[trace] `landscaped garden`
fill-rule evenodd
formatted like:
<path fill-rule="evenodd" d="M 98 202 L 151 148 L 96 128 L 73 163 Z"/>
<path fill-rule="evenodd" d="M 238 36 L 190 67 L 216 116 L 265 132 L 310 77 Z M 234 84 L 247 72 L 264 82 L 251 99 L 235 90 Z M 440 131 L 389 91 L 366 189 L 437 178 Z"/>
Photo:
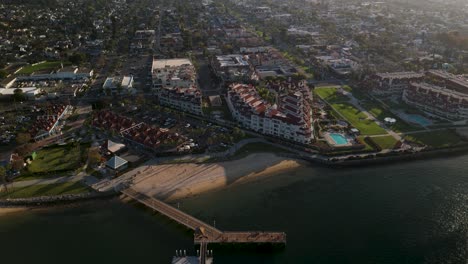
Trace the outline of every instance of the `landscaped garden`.
<path fill-rule="evenodd" d="M 344 103 L 334 103 L 330 105 L 348 121 L 352 124 L 351 125 L 358 129 L 362 135 L 374 135 L 387 134 L 387 132 L 374 121 L 369 119 L 366 115 L 349 103 L 342 102 Z"/>
<path fill-rule="evenodd" d="M 328 101 L 329 103 L 336 102 L 349 101 L 348 97 L 342 94 L 337 92 L 339 88 L 337 87 L 318 87 L 320 88 L 315 88 L 314 91 L 318 96 L 324 100 Z"/>
<path fill-rule="evenodd" d="M 374 137 L 372 137 L 372 141 L 373 141 L 378 145 L 379 145 L 381 149 L 393 149 L 395 146 L 397 142 L 397 141 L 393 136 L 389 135 L 388 136 Z"/>
<path fill-rule="evenodd" d="M 416 125 L 412 125 L 407 123 L 391 112 L 387 110 L 378 102 L 374 101 L 367 100 L 365 101 L 361 101 L 361 105 L 375 117 L 380 121 L 384 123 L 384 119 L 388 117 L 393 118 L 397 121 L 394 125 L 389 126 L 393 131 L 398 132 L 408 132 L 412 131 L 423 130 L 424 128 Z"/>

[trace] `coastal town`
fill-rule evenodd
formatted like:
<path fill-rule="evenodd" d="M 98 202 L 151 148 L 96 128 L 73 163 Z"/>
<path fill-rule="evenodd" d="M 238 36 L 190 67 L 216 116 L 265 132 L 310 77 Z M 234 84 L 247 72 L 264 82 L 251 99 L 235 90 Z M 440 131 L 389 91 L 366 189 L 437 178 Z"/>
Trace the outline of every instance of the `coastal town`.
<path fill-rule="evenodd" d="M 123 199 L 131 198 L 194 230 L 195 242 L 201 243 L 196 258 L 177 251 L 172 263 L 212 263 L 213 256 L 204 243 L 237 243 L 286 243 L 285 233 L 227 233 L 201 221 L 204 229 L 183 222 L 189 218 L 174 208 L 177 200 L 226 187 L 274 172 L 291 170 L 304 163 L 339 168 L 398 162 L 451 155 L 468 152 L 468 5 L 460 1 L 431 1 L 421 7 L 417 1 L 265 0 L 204 0 L 200 1 L 168 0 L 79 0 L 1 1 L 0 9 L 0 205 L 10 206 L 63 203 L 119 196 Z"/>

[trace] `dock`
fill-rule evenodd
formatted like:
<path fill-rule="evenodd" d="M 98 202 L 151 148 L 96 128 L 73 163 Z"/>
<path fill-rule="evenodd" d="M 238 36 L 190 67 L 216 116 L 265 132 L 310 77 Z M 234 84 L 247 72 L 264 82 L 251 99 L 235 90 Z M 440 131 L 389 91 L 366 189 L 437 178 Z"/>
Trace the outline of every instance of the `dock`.
<path fill-rule="evenodd" d="M 215 243 L 215 244 L 226 243 L 251 243 L 255 244 L 259 243 L 282 244 L 286 244 L 286 234 L 283 232 L 266 232 L 260 231 L 238 232 L 222 231 L 188 214 L 183 212 L 176 208 L 160 200 L 139 192 L 131 188 L 121 190 L 121 193 L 133 199 L 179 223 L 194 231 L 194 243 L 201 245 Z"/>

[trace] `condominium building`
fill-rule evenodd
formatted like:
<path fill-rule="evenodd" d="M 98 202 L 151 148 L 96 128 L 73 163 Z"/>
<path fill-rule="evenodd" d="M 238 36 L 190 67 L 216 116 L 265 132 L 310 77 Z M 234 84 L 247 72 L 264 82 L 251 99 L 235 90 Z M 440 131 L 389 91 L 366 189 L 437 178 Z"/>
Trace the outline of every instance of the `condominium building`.
<path fill-rule="evenodd" d="M 285 94 L 278 96 L 277 103 L 272 105 L 260 97 L 254 86 L 242 84 L 233 84 L 229 87 L 227 104 L 232 114 L 233 118 L 243 126 L 263 134 L 282 138 L 300 143 L 306 144 L 310 143 L 313 138 L 312 113 L 310 105 L 310 91 L 305 87 L 295 87 L 295 89 L 289 89 Z"/>
<path fill-rule="evenodd" d="M 373 87 L 373 93 L 377 95 L 394 96 L 401 97 L 404 89 L 408 87 L 410 82 L 418 81 L 423 79 L 424 75 L 423 73 L 409 72 L 396 72 L 392 73 L 378 73 L 372 78 L 373 82 L 372 89 Z"/>
<path fill-rule="evenodd" d="M 197 83 L 197 77 L 195 69 L 189 59 L 167 59 L 162 60 L 153 60 L 152 71 L 153 89 L 158 96 L 161 104 L 183 111 L 192 113 L 202 115 L 202 95 Z"/>
<path fill-rule="evenodd" d="M 417 107 L 426 112 L 446 119 L 455 120 L 459 120 L 461 119 L 468 120 L 468 82 L 462 78 L 442 71 L 428 71 L 423 82 L 411 82 L 408 88 L 404 90 L 402 100 L 409 104 Z"/>

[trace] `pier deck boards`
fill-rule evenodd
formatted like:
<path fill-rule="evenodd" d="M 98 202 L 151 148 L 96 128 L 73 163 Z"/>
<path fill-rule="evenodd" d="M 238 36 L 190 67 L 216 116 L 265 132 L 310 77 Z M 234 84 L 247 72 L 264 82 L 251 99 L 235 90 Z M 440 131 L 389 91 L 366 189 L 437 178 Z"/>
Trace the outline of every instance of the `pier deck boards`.
<path fill-rule="evenodd" d="M 203 230 L 202 234 L 195 234 L 194 242 L 197 244 L 204 243 L 282 243 L 286 243 L 286 234 L 283 232 L 262 232 L 258 231 L 246 232 L 230 232 L 222 231 L 196 218 L 173 207 L 157 199 L 138 192 L 131 188 L 120 191 L 125 195 L 140 202 L 150 208 L 193 230 Z"/>

